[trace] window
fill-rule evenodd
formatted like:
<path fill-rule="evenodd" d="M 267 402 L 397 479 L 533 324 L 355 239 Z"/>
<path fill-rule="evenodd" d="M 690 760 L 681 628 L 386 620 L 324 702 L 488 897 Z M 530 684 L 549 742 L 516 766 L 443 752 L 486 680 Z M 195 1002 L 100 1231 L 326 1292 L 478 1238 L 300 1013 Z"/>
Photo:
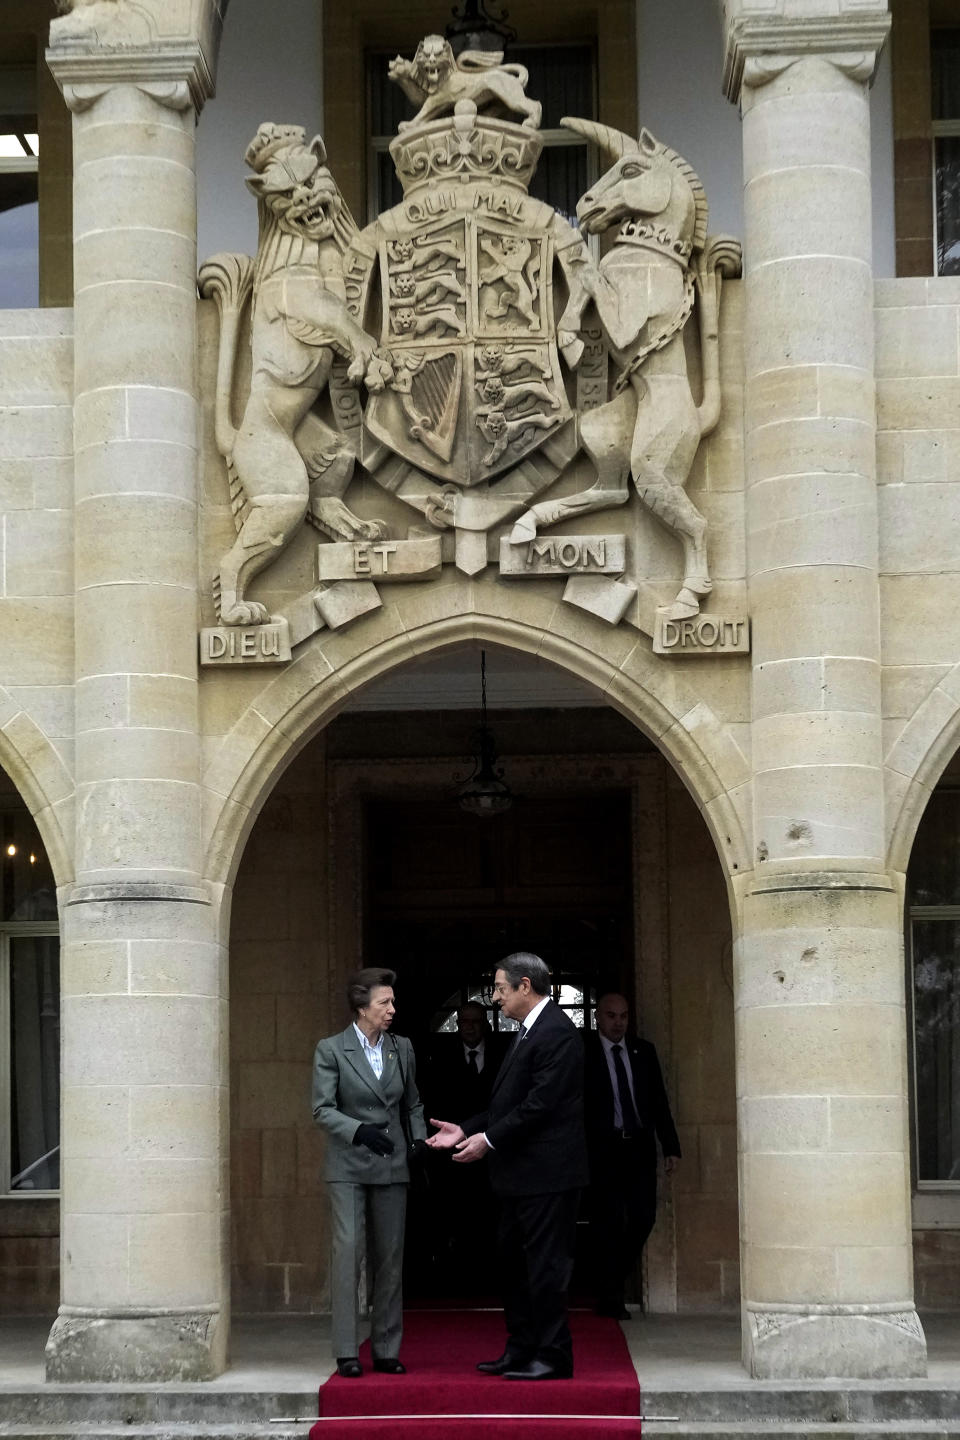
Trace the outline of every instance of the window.
<path fill-rule="evenodd" d="M 0 1098 L 4 1112 L 0 1148 L 0 1194 L 47 1194 L 58 1189 L 60 1181 L 59 1132 L 59 949 L 56 898 L 53 876 L 33 820 L 4 777 L 0 776 L 0 1063 Z"/>
<path fill-rule="evenodd" d="M 935 30 L 931 31 L 931 64 L 936 236 L 936 270 L 939 275 L 960 275 L 960 29 Z"/>
<path fill-rule="evenodd" d="M 595 60 L 593 46 L 560 44 L 536 47 L 511 46 L 507 61 L 524 65 L 530 73 L 525 93 L 544 105 L 540 131 L 544 146 L 529 193 L 550 204 L 574 224 L 577 200 L 597 177 L 595 159 L 585 140 L 560 126 L 560 119 L 568 114 L 591 119 L 596 117 Z M 400 121 L 410 118 L 411 106 L 398 85 L 389 80 L 386 69 L 393 54 L 370 52 L 367 61 L 369 108 L 370 162 L 368 166 L 368 215 L 370 219 L 399 203 L 403 194 L 388 151 Z"/>
<path fill-rule="evenodd" d="M 915 1168 L 919 1186 L 960 1183 L 960 788 L 940 787 L 931 798 L 917 834 L 908 878 L 910 991 L 913 1016 L 914 1120 Z"/>
<path fill-rule="evenodd" d="M 484 1006 L 492 1030 L 501 1033 L 512 1032 L 519 1028 L 518 1022 L 503 1015 L 494 999 L 489 981 L 469 984 L 451 994 L 431 1019 L 431 1032 L 444 1034 L 457 1032 L 457 1008 L 466 1002 Z M 595 1029 L 596 987 L 585 983 L 581 975 L 574 979 L 562 978 L 560 984 L 554 984 L 551 992 L 552 998 L 568 1015 L 578 1029 Z"/>
<path fill-rule="evenodd" d="M 34 63 L 0 65 L 0 308 L 21 308 L 37 306 L 39 297 L 39 237 L 38 174 L 39 154 L 36 72 Z"/>

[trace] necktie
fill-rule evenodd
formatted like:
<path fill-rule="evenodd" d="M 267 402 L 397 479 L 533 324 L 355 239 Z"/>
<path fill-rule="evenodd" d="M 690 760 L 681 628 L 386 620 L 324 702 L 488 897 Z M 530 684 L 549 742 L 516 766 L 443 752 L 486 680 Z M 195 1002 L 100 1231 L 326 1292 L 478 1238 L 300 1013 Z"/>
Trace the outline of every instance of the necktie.
<path fill-rule="evenodd" d="M 616 1044 L 612 1048 L 623 1129 L 624 1133 L 631 1136 L 636 1135 L 641 1127 L 631 1094 L 623 1058 L 623 1052 L 621 1044 Z"/>
<path fill-rule="evenodd" d="M 468 1068 L 473 1075 L 479 1075 L 478 1067 L 477 1054 L 476 1050 L 468 1050 L 467 1054 Z"/>

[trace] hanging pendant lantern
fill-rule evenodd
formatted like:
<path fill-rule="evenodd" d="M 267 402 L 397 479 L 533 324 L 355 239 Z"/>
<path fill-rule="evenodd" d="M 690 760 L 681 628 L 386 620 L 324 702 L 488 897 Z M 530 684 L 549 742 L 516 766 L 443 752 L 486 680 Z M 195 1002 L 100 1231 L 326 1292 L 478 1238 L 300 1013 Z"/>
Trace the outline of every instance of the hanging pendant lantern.
<path fill-rule="evenodd" d="M 481 714 L 477 740 L 477 753 L 472 774 L 460 786 L 459 803 L 462 810 L 479 817 L 487 817 L 503 813 L 512 806 L 514 798 L 504 778 L 503 768 L 497 765 L 498 758 L 493 735 L 487 724 L 485 651 L 481 651 Z"/>

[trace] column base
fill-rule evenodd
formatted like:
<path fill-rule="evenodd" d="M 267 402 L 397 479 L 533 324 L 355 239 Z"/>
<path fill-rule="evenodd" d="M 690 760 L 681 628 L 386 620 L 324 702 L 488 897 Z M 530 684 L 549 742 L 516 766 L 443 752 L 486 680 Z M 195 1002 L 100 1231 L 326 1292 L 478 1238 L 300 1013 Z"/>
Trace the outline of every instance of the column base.
<path fill-rule="evenodd" d="M 745 1308 L 743 1318 L 743 1362 L 753 1379 L 855 1379 L 859 1380 L 925 1378 L 927 1373 L 926 1340 L 914 1307 L 831 1306 Z"/>
<path fill-rule="evenodd" d="M 186 1311 L 124 1315 L 86 1311 L 82 1313 L 60 1312 L 52 1327 L 45 1349 L 45 1379 L 49 1382 L 92 1382 L 109 1383 L 197 1381 L 211 1380 L 226 1367 L 228 1323 L 221 1312 Z"/>

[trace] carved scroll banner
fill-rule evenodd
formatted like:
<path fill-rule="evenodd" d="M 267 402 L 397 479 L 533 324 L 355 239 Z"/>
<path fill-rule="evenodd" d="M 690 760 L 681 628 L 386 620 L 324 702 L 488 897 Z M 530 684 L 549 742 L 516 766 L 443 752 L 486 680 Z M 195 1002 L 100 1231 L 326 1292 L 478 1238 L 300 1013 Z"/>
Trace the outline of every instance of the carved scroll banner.
<path fill-rule="evenodd" d="M 749 621 L 744 618 L 729 618 L 706 614 L 684 620 L 672 620 L 664 610 L 658 610 L 655 617 L 653 647 L 655 654 L 688 656 L 749 653 Z"/>
<path fill-rule="evenodd" d="M 426 539 L 328 544 L 318 548 L 318 573 L 320 581 L 329 581 L 363 579 L 378 581 L 407 581 L 420 580 L 439 574 L 441 567 L 441 540 L 440 535 Z"/>
<path fill-rule="evenodd" d="M 513 544 L 505 538 L 500 542 L 500 572 L 502 576 L 534 578 L 576 574 L 622 575 L 624 571 L 626 543 L 624 535 L 563 536 L 541 536 L 523 545 Z"/>
<path fill-rule="evenodd" d="M 288 622 L 284 617 L 264 624 L 252 626 L 225 626 L 205 628 L 200 631 L 200 646 L 201 664 L 208 665 L 276 664 L 291 660 L 292 656 Z"/>

